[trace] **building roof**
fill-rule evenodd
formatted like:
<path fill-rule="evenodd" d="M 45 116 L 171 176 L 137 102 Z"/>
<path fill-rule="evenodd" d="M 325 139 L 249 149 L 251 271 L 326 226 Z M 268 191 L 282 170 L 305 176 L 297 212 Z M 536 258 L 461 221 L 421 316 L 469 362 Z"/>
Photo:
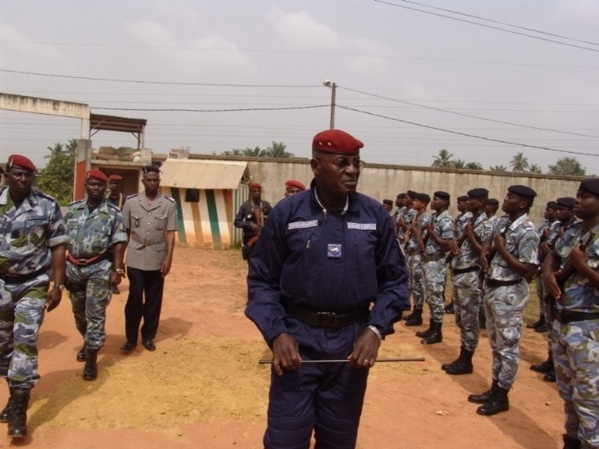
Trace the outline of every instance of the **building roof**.
<path fill-rule="evenodd" d="M 161 172 L 161 186 L 168 187 L 204 189 L 237 189 L 243 176 L 247 166 L 247 162 L 243 161 L 226 161 L 204 160 L 174 159 L 167 159 L 160 168 Z"/>

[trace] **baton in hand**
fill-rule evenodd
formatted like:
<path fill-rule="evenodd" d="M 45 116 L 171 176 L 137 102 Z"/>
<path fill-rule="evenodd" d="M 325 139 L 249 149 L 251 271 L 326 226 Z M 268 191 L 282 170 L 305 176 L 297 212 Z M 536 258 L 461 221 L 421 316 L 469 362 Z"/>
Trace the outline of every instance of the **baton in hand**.
<path fill-rule="evenodd" d="M 376 363 L 403 362 L 421 362 L 425 361 L 425 357 L 418 357 L 414 358 L 384 358 L 375 360 Z M 318 360 L 302 360 L 301 362 L 302 364 L 307 363 L 349 363 L 349 360 L 345 359 L 322 359 Z M 273 364 L 274 360 L 260 359 L 258 364 Z"/>

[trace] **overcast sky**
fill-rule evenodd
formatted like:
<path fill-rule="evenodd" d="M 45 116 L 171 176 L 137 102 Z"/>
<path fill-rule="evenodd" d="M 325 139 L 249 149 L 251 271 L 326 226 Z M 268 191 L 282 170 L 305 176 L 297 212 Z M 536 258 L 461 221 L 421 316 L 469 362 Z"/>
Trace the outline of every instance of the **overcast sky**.
<path fill-rule="evenodd" d="M 361 156 L 368 162 L 430 166 L 439 149 L 447 149 L 457 158 L 482 163 L 484 167 L 508 164 L 516 152 L 524 152 L 530 163 L 538 163 L 544 171 L 560 157 L 576 156 L 590 173 L 598 174 L 599 111 L 599 0 L 422 0 L 415 1 L 335 0 L 278 1 L 238 0 L 166 0 L 147 1 L 3 0 L 0 4 L 0 92 L 86 103 L 95 113 L 147 119 L 146 146 L 159 154 L 174 148 L 189 147 L 192 153 L 217 153 L 235 148 L 268 147 L 274 141 L 283 142 L 294 155 L 308 158 L 313 134 L 329 127 L 331 90 L 322 84 L 325 79 L 337 83 L 336 127 L 349 131 L 366 144 Z M 0 160 L 15 152 L 27 154 L 42 166 L 49 145 L 80 137 L 79 120 L 0 111 Z M 93 145 L 136 146 L 136 140 L 129 134 L 99 132 L 92 137 Z M 548 148 L 543 150 L 484 140 L 478 137 Z M 224 111 L 218 112 L 181 112 L 176 109 Z"/>

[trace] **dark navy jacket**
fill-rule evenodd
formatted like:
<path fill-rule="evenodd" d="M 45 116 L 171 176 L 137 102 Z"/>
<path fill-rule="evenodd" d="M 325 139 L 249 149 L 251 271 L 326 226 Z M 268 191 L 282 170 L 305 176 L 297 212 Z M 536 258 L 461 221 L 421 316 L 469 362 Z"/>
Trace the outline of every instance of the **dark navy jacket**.
<path fill-rule="evenodd" d="M 317 312 L 347 313 L 369 307 L 373 303 L 368 324 L 374 324 L 384 336 L 393 332 L 393 324 L 401 317 L 401 311 L 409 309 L 409 296 L 407 288 L 407 271 L 404 258 L 395 239 L 390 215 L 377 201 L 358 193 L 351 195 L 346 213 L 325 212 L 316 199 L 313 189 L 286 198 L 277 204 L 270 214 L 261 233 L 249 264 L 248 285 L 249 295 L 246 314 L 259 328 L 268 344 L 281 333 L 288 332 L 283 301 Z"/>

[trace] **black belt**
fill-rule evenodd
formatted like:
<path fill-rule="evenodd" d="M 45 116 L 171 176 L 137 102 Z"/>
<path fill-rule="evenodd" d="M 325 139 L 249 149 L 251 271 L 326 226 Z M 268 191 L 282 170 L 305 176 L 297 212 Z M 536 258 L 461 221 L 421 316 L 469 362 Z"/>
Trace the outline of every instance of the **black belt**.
<path fill-rule="evenodd" d="M 462 274 L 470 272 L 479 271 L 481 267 L 475 266 L 474 267 L 464 268 L 463 269 L 455 268 L 452 270 L 454 275 L 458 274 Z"/>
<path fill-rule="evenodd" d="M 520 283 L 524 280 L 523 279 L 515 280 L 510 280 L 506 281 L 498 280 L 487 278 L 486 282 L 489 287 L 494 288 L 515 285 Z"/>
<path fill-rule="evenodd" d="M 425 262 L 432 261 L 437 261 L 445 258 L 446 257 L 445 254 L 435 254 L 429 255 L 425 254 L 423 257 Z"/>
<path fill-rule="evenodd" d="M 355 322 L 368 319 L 369 311 L 367 308 L 353 312 L 340 314 L 332 312 L 313 312 L 298 306 L 291 304 L 285 304 L 286 312 L 291 316 L 307 324 L 314 326 L 326 328 L 332 328 L 346 326 Z"/>
<path fill-rule="evenodd" d="M 20 274 L 0 273 L 0 277 L 5 283 L 10 284 L 20 284 L 31 280 L 48 271 L 47 269 L 43 268 L 36 271 L 26 274 Z"/>
<path fill-rule="evenodd" d="M 555 311 L 555 319 L 559 322 L 563 324 L 574 322 L 592 320 L 599 320 L 599 313 L 593 313 L 570 311 Z"/>
<path fill-rule="evenodd" d="M 111 258 L 111 255 L 107 252 L 102 253 L 102 254 L 85 259 L 79 259 L 74 257 L 69 254 L 67 256 L 67 260 L 71 263 L 77 266 L 87 266 L 98 263 Z"/>

